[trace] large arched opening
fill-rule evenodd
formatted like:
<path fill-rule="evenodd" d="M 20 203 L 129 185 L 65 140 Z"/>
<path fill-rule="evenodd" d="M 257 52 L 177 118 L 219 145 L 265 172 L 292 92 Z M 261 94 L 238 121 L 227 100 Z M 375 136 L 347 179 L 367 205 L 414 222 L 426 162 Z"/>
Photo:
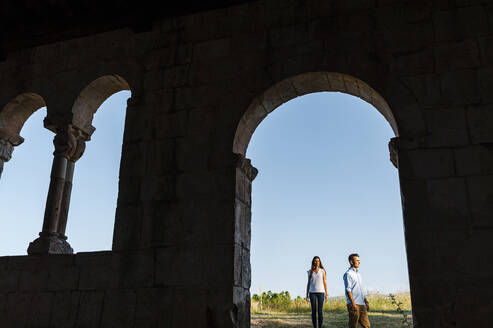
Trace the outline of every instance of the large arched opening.
<path fill-rule="evenodd" d="M 7 103 L 0 111 L 0 197 L 2 201 L 1 230 L 0 243 L 1 255 L 25 255 L 26 245 L 39 228 L 38 221 L 44 209 L 45 199 L 36 192 L 41 189 L 45 192 L 49 183 L 50 155 L 52 133 L 43 128 L 43 119 L 46 115 L 46 103 L 41 95 L 31 92 L 26 92 L 17 96 Z"/>
<path fill-rule="evenodd" d="M 336 73 L 317 72 L 300 75 L 281 81 L 256 98 L 244 114 L 239 124 L 235 136 L 233 150 L 237 155 L 238 160 L 235 214 L 236 225 L 235 238 L 235 271 L 234 302 L 238 307 L 239 321 L 247 327 L 250 323 L 250 306 L 251 268 L 250 257 L 251 253 L 252 191 L 252 180 L 257 176 L 257 171 L 246 157 L 248 146 L 254 132 L 265 117 L 281 105 L 297 97 L 319 92 L 332 91 L 340 92 L 358 97 L 370 104 L 381 113 L 392 129 L 391 137 L 399 136 L 397 123 L 386 101 L 373 89 L 362 81 L 347 75 Z M 395 154 L 390 146 L 392 161 L 397 167 L 398 162 Z M 400 226 L 402 230 L 402 213 L 398 213 L 401 219 Z M 401 240 L 403 240 L 403 234 L 401 229 Z M 300 268 L 301 272 L 306 268 Z M 386 158 L 388 161 L 388 151 Z"/>
<path fill-rule="evenodd" d="M 130 90 L 129 84 L 121 77 L 117 75 L 107 75 L 98 78 L 89 83 L 75 98 L 71 111 L 68 121 L 62 117 L 48 115 L 45 121 L 45 126 L 56 133 L 54 140 L 55 147 L 50 185 L 47 196 L 43 226 L 38 238 L 29 244 L 28 254 L 73 254 L 73 249 L 67 240 L 68 237 L 66 233 L 74 179 L 78 174 L 75 168 L 75 164 L 85 154 L 86 145 L 95 131 L 93 124 L 94 115 L 105 101 L 119 91 Z M 103 190 L 107 184 L 113 184 L 113 200 L 104 205 L 104 209 L 96 210 L 100 214 L 107 213 L 107 208 L 112 208 L 112 213 L 116 207 L 117 181 L 120 153 L 123 136 L 123 115 L 120 115 L 118 132 L 113 132 L 119 135 L 111 148 L 116 148 L 117 152 L 107 151 L 101 151 L 83 165 L 89 168 L 89 173 L 84 174 L 82 185 L 90 182 L 92 191 L 87 191 L 82 198 L 76 197 L 78 203 L 76 215 L 78 219 L 75 225 L 79 238 L 79 245 L 83 245 L 79 250 L 98 250 L 102 246 L 95 246 L 94 240 L 87 240 L 86 235 L 105 231 L 102 226 L 112 226 L 112 222 L 108 225 L 100 222 L 111 222 L 86 209 L 94 210 L 98 203 L 88 195 L 96 195 Z M 112 173 L 102 177 L 98 174 L 104 169 L 100 166 L 106 159 L 107 155 L 114 153 Z M 107 241 L 102 243 L 107 250 L 111 242 L 111 229 L 106 229 Z M 120 108 L 126 99 L 121 99 L 119 106 Z M 105 131 L 112 124 L 106 124 Z M 80 196 L 75 188 L 75 195 Z"/>

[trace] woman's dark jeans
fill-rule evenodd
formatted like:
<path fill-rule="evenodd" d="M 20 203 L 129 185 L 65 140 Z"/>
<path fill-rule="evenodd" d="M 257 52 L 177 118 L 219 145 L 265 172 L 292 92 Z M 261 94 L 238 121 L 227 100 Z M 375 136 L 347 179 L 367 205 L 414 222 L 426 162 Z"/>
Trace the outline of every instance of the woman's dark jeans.
<path fill-rule="evenodd" d="M 310 303 L 311 303 L 312 317 L 312 323 L 314 328 L 317 328 L 317 308 L 318 310 L 318 328 L 321 328 L 323 323 L 323 307 L 325 295 L 325 293 L 309 293 Z"/>

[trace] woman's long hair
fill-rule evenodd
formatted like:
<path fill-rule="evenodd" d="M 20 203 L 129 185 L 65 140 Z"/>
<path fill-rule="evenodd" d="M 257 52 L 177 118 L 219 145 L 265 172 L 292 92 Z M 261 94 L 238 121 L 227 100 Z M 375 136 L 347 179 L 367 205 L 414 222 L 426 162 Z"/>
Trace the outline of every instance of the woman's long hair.
<path fill-rule="evenodd" d="M 322 262 L 318 256 L 314 256 L 312 260 L 311 265 L 310 273 L 312 273 L 316 268 L 315 260 L 318 259 L 319 259 L 319 264 L 320 264 L 319 266 L 320 268 L 325 270 L 323 265 Z"/>

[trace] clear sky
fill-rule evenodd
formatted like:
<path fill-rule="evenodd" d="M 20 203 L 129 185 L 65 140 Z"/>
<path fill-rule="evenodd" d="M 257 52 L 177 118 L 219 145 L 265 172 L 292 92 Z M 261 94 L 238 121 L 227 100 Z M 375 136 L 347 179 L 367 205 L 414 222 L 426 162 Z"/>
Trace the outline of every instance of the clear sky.
<path fill-rule="evenodd" d="M 360 253 L 361 271 L 366 289 L 381 292 L 391 292 L 409 290 L 398 176 L 398 172 L 389 159 L 388 142 L 394 135 L 389 124 L 373 106 L 356 97 L 340 93 L 326 93 L 316 93 L 293 99 L 275 110 L 257 128 L 249 145 L 247 156 L 260 171 L 252 186 L 252 236 L 251 249 L 252 279 L 251 294 L 258 293 L 260 289 L 276 291 L 287 290 L 293 295 L 305 296 L 308 269 L 313 256 L 319 255 L 326 269 L 329 296 L 344 295 L 342 276 L 348 267 L 347 256 L 353 252 Z"/>
<path fill-rule="evenodd" d="M 122 91 L 107 99 L 95 114 L 93 124 L 96 128 L 91 141 L 87 142 L 85 153 L 76 164 L 67 230 L 68 241 L 76 252 L 84 251 L 111 250 L 118 186 L 118 179 L 123 135 L 126 101 L 131 93 L 127 91 Z M 0 221 L 0 255 L 25 255 L 30 241 L 34 240 L 41 231 L 54 149 L 52 142 L 54 134 L 43 127 L 43 120 L 46 116 L 46 108 L 42 108 L 34 113 L 26 122 L 21 132 L 26 141 L 14 149 L 12 159 L 5 164 L 0 183 L 0 206 L 1 210 Z"/>
<path fill-rule="evenodd" d="M 304 295 L 306 284 L 306 272 L 314 255 L 320 256 L 327 271 L 328 293 L 333 296 L 343 294 L 342 275 L 347 267 L 347 254 L 357 251 L 361 256 L 361 270 L 367 289 L 382 292 L 409 290 L 403 233 L 402 216 L 397 170 L 390 164 L 387 144 L 393 133 L 390 126 L 376 109 L 358 98 L 340 93 L 317 93 L 294 99 L 279 107 L 260 124 L 250 143 L 247 155 L 260 171 L 253 185 L 252 244 L 251 256 L 252 270 L 252 282 L 251 293 L 258 293 L 259 289 L 276 291 L 287 290 L 293 295 Z M 117 194 L 118 176 L 126 101 L 131 92 L 120 92 L 109 98 L 96 113 L 93 125 L 97 128 L 87 146 L 84 156 L 77 162 L 67 230 L 68 240 L 75 252 L 111 249 Z M 42 121 L 46 114 L 46 109 L 39 109 L 26 123 L 21 132 L 26 142 L 15 149 L 11 161 L 6 163 L 0 182 L 0 255 L 25 255 L 29 242 L 36 238 L 41 229 L 52 161 L 53 133 L 42 127 Z"/>

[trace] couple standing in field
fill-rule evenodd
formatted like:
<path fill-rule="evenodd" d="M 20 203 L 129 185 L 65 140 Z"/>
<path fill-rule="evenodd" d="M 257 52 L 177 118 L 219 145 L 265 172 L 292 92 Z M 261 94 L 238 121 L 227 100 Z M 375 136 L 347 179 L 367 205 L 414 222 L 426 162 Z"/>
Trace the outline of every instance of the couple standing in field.
<path fill-rule="evenodd" d="M 358 323 L 365 328 L 370 328 L 370 324 L 367 313 L 370 309 L 361 281 L 361 276 L 358 270 L 360 265 L 359 255 L 355 253 L 349 255 L 348 259 L 350 267 L 346 272 L 343 277 L 345 288 L 346 301 L 348 312 L 348 328 L 357 328 Z M 317 328 L 318 321 L 318 328 L 322 328 L 323 320 L 323 302 L 328 300 L 326 277 L 326 272 L 319 257 L 315 256 L 312 261 L 311 267 L 308 271 L 307 296 L 311 304 L 313 328 Z"/>

